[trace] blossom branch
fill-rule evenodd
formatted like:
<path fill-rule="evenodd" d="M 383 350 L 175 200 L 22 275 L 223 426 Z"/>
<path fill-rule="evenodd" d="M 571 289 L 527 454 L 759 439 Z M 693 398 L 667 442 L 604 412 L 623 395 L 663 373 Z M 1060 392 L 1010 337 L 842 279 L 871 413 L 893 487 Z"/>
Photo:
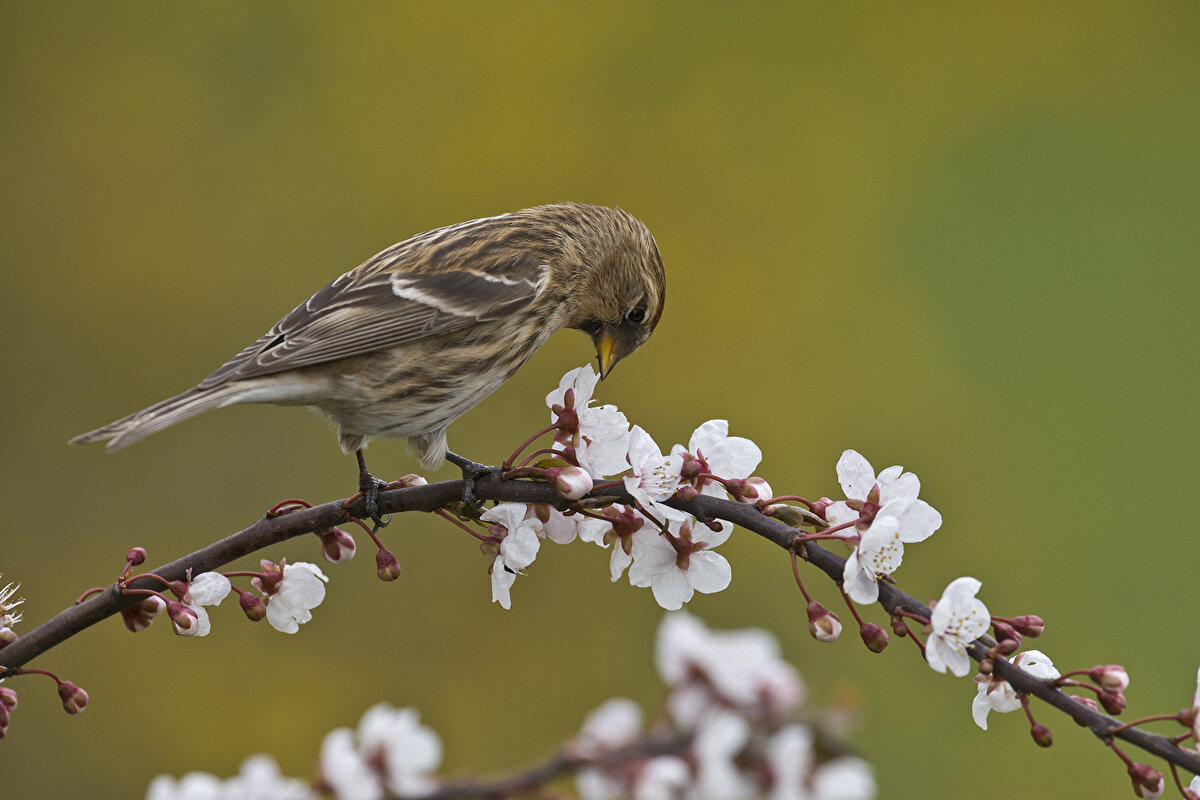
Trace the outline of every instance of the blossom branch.
<path fill-rule="evenodd" d="M 308 508 L 298 506 L 263 518 L 244 529 L 195 552 L 151 571 L 169 581 L 179 580 L 214 569 L 256 551 L 307 533 L 322 532 L 367 513 L 362 497 L 350 502 L 336 501 Z M 158 589 L 162 584 L 157 578 L 141 577 L 123 586 L 116 584 L 67 609 L 0 649 L 0 677 L 15 675 L 21 666 L 77 633 L 141 601 L 142 595 L 128 590 Z M 1125 726 L 1118 721 L 1090 708 L 1005 660 L 993 659 L 993 671 L 1018 691 L 1032 695 L 1063 712 L 1104 741 L 1120 738 L 1169 762 L 1200 775 L 1200 754 L 1179 747 L 1168 737 Z M 702 520 L 723 519 L 762 536 L 788 552 L 797 552 L 839 584 L 843 581 L 845 559 L 812 542 L 800 542 L 797 530 L 761 512 L 756 506 L 700 494 L 689 499 L 672 498 L 666 503 Z M 463 480 L 450 481 L 381 491 L 377 505 L 382 515 L 414 511 L 431 512 L 457 503 L 463 494 Z M 573 504 L 548 483 L 505 479 L 492 472 L 475 480 L 473 491 L 477 498 L 502 502 L 543 503 L 567 511 Z M 932 613 L 928 606 L 888 582 L 880 582 L 878 603 L 890 614 L 904 612 L 928 619 Z M 620 485 L 595 489 L 587 498 L 632 504 L 636 501 Z M 995 642 L 985 635 L 971 644 L 967 652 L 976 661 L 986 659 Z"/>

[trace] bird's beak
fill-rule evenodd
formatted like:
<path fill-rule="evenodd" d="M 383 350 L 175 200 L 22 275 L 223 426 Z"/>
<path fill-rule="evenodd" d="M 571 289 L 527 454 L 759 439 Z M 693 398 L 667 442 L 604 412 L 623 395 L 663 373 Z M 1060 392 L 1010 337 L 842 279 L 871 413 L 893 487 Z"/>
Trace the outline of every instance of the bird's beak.
<path fill-rule="evenodd" d="M 595 336 L 594 341 L 600 368 L 599 376 L 602 381 L 611 371 L 619 359 L 614 333 L 611 328 L 604 328 Z"/>

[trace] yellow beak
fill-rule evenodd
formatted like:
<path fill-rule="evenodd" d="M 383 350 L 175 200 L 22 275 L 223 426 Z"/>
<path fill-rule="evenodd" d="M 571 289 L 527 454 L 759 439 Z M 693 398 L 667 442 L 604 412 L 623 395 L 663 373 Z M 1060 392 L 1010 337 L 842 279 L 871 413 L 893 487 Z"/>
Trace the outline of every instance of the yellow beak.
<path fill-rule="evenodd" d="M 606 328 L 601 331 L 594 339 L 600 368 L 599 376 L 602 380 L 609 374 L 618 359 L 615 341 L 612 331 Z"/>

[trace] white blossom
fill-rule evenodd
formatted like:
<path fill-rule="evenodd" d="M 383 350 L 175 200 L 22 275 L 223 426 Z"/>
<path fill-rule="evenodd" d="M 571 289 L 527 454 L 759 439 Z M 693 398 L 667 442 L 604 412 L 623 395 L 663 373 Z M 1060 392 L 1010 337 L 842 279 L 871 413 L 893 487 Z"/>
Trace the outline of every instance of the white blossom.
<path fill-rule="evenodd" d="M 878 499 L 873 499 L 877 516 L 893 516 L 899 521 L 901 541 L 908 543 L 920 542 L 932 535 L 942 524 L 941 515 L 926 502 L 918 499 L 920 482 L 915 474 L 903 472 L 902 466 L 893 466 L 884 470 L 877 476 L 869 462 L 855 450 L 845 450 L 839 460 L 836 468 L 839 482 L 848 500 L 831 503 L 825 514 L 831 524 L 836 525 L 860 520 L 861 512 L 851 507 L 848 501 L 854 501 L 859 504 L 872 500 L 871 493 L 878 486 Z"/>
<path fill-rule="evenodd" d="M 744 479 L 749 478 L 762 460 L 762 452 L 754 442 L 744 437 L 729 437 L 727 420 L 715 419 L 703 423 L 692 433 L 686 449 L 677 443 L 672 449 L 672 454 L 683 456 L 688 453 L 702 460 L 711 474 L 728 479 Z M 700 493 L 722 498 L 726 496 L 726 491 L 720 483 L 710 479 L 702 479 L 698 486 Z"/>
<path fill-rule="evenodd" d="M 146 796 L 147 800 L 316 800 L 316 793 L 303 781 L 282 776 L 274 759 L 262 754 L 248 757 L 242 764 L 238 775 L 223 781 L 211 774 L 200 772 L 189 773 L 178 780 L 166 775 L 160 775 L 151 782 Z"/>
<path fill-rule="evenodd" d="M 579 465 L 597 479 L 623 472 L 629 467 L 626 459 L 630 433 L 629 424 L 624 414 L 613 405 L 591 406 L 591 398 L 599 378 L 589 364 L 566 373 L 562 378 L 558 388 L 547 395 L 545 404 L 553 410 L 556 405 L 566 408 L 566 392 L 572 389 L 574 397 L 573 405 L 579 424 L 579 434 L 571 438 L 570 444 L 574 446 Z"/>
<path fill-rule="evenodd" d="M 735 800 L 755 794 L 750 784 L 740 772 L 735 762 L 736 758 L 748 744 L 751 734 L 750 725 L 744 717 L 737 713 L 724 709 L 716 709 L 702 719 L 696 732 L 693 747 L 697 770 L 696 783 L 699 795 L 707 800 Z"/>
<path fill-rule="evenodd" d="M 859 543 L 846 560 L 843 572 L 843 590 L 857 603 L 874 603 L 878 598 L 879 591 L 878 582 L 882 576 L 891 574 L 900 566 L 904 550 L 904 543 L 901 537 L 899 521 L 894 517 L 881 515 L 875 518 L 868 530 L 862 534 Z"/>
<path fill-rule="evenodd" d="M 660 625 L 656 639 L 655 659 L 658 672 L 671 691 L 668 702 L 673 716 L 680 725 L 694 725 L 711 706 L 732 707 L 748 715 L 780 717 L 795 711 L 805 697 L 805 687 L 794 667 L 781 658 L 778 642 L 768 632 L 758 629 L 745 629 L 733 631 L 710 631 L 700 619 L 681 611 L 667 614 Z"/>
<path fill-rule="evenodd" d="M 678 800 L 690 782 L 690 771 L 685 761 L 675 756 L 658 756 L 645 763 L 633 788 L 633 800 Z"/>
<path fill-rule="evenodd" d="M 197 616 L 197 627 L 194 636 L 206 636 L 211 631 L 211 622 L 205 607 L 219 605 L 232 589 L 229 579 L 219 572 L 204 572 L 193 579 L 182 602 Z"/>
<path fill-rule="evenodd" d="M 312 619 L 311 609 L 321 604 L 325 596 L 327 577 L 316 564 L 305 562 L 284 565 L 281 579 L 275 587 L 275 591 L 265 596 L 267 621 L 276 629 L 285 633 L 296 633 L 300 625 Z"/>
<path fill-rule="evenodd" d="M 480 518 L 486 522 L 493 523 L 505 530 L 491 568 L 493 602 L 498 602 L 505 609 L 511 609 L 510 591 L 517 573 L 529 566 L 535 559 L 540 546 L 540 541 L 537 534 L 540 524 L 536 516 L 529 516 L 527 505 L 522 503 L 502 503 L 483 513 Z"/>
<path fill-rule="evenodd" d="M 632 474 L 624 478 L 626 491 L 641 503 L 643 509 L 652 510 L 666 518 L 681 519 L 687 517 L 684 513 L 664 505 L 660 502 L 671 497 L 680 486 L 680 472 L 683 460 L 680 454 L 664 455 L 651 436 L 639 426 L 634 426 L 629 439 L 628 459 L 632 469 Z"/>
<path fill-rule="evenodd" d="M 1021 701 L 1016 690 L 1007 682 L 995 676 L 976 675 L 975 679 L 978 684 L 977 694 L 972 703 L 972 716 L 977 725 L 983 730 L 987 730 L 987 718 L 990 711 L 1007 713 L 1021 708 Z M 1057 678 L 1061 675 L 1048 657 L 1038 650 L 1030 650 L 1017 654 L 1012 663 L 1037 678 L 1044 680 Z"/>
<path fill-rule="evenodd" d="M 966 676 L 970 668 L 970 659 L 967 653 L 967 646 L 984 633 L 990 625 L 990 615 L 988 609 L 976 596 L 982 584 L 973 577 L 960 577 L 950 583 L 935 606 L 930 619 L 932 631 L 927 641 L 925 654 L 928 663 L 936 671 L 943 673 L 948 669 L 957 677 Z"/>
<path fill-rule="evenodd" d="M 727 560 L 711 550 L 728 539 L 733 525 L 720 520 L 720 530 L 714 531 L 689 518 L 685 520 L 669 519 L 667 523 L 671 534 L 679 543 L 680 550 L 652 527 L 647 524 L 634 534 L 632 548 L 633 563 L 629 570 L 631 585 L 651 588 L 656 600 L 663 609 L 676 610 L 691 599 L 695 591 L 708 594 L 725 590 L 731 581 L 731 569 Z"/>
<path fill-rule="evenodd" d="M 430 776 L 440 765 L 442 754 L 441 740 L 433 730 L 420 724 L 418 711 L 412 708 L 396 709 L 385 703 L 380 703 L 369 709 L 361 719 L 357 731 L 360 751 L 365 754 L 369 763 L 382 765 L 385 785 L 392 794 L 410 796 L 428 793 L 436 787 L 436 783 Z"/>

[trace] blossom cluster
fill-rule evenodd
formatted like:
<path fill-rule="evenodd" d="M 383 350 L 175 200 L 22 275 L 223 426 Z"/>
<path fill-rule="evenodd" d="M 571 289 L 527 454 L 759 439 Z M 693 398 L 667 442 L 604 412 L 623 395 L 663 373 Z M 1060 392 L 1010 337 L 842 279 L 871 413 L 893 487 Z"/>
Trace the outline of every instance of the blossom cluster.
<path fill-rule="evenodd" d="M 632 585 L 651 589 L 656 601 L 665 609 L 676 610 L 698 593 L 716 593 L 728 587 L 732 574 L 728 561 L 713 550 L 728 539 L 733 527 L 726 521 L 701 521 L 667 503 L 674 497 L 688 498 L 701 494 L 732 497 L 745 502 L 767 501 L 772 493 L 765 480 L 751 476 L 763 457 L 759 448 L 747 438 L 730 436 L 726 420 L 711 420 L 696 428 L 686 447 L 679 443 L 665 453 L 646 430 L 634 425 L 613 405 L 591 405 L 598 376 L 589 365 L 568 372 L 545 400 L 551 411 L 556 448 L 552 453 L 561 465 L 544 471 L 567 498 L 580 499 L 598 482 L 618 475 L 634 503 L 610 505 L 596 512 L 566 515 L 548 506 L 508 503 L 498 505 L 481 515 L 490 528 L 482 549 L 493 558 L 491 568 L 493 600 L 510 609 L 514 579 L 535 560 L 542 540 L 563 544 L 579 539 L 611 550 L 610 575 L 614 583 L 627 574 Z"/>
<path fill-rule="evenodd" d="M 753 797 L 787 800 L 866 800 L 876 795 L 873 774 L 863 759 L 826 752 L 820 742 L 841 734 L 841 724 L 816 728 L 821 717 L 808 712 L 804 724 L 795 720 L 806 698 L 805 684 L 793 667 L 781 658 L 776 640 L 763 630 L 711 631 L 698 619 L 681 611 L 665 616 L 657 636 L 655 655 L 658 672 L 668 688 L 666 720 L 646 730 L 641 709 L 629 699 L 611 698 L 587 716 L 581 731 L 564 745 L 565 770 L 573 771 L 581 800 L 684 798 L 723 800 Z M 389 796 L 421 797 L 456 788 L 436 775 L 442 759 L 442 743 L 436 732 L 421 723 L 417 710 L 378 704 L 366 712 L 355 729 L 339 728 L 327 734 L 321 746 L 317 778 L 312 783 L 282 775 L 274 759 L 262 754 L 247 758 L 237 776 L 225 779 L 203 772 L 153 779 L 146 800 L 314 800 L 326 796 L 342 800 L 381 800 Z"/>
<path fill-rule="evenodd" d="M 806 697 L 805 685 L 796 670 L 780 657 L 777 641 L 768 633 L 757 629 L 723 632 L 710 631 L 699 619 L 681 611 L 667 615 L 659 629 L 656 648 L 657 671 L 669 690 L 666 706 L 672 732 L 687 742 L 681 751 L 607 763 L 605 756 L 630 751 L 643 736 L 640 710 L 632 701 L 619 698 L 608 701 L 593 711 L 567 751 L 598 762 L 576 773 L 576 787 L 582 800 L 612 800 L 627 797 L 654 799 L 682 797 L 715 800 L 762 797 L 774 800 L 864 800 L 875 796 L 875 782 L 868 764 L 858 757 L 828 755 L 817 745 L 821 737 L 811 724 L 794 721 Z M 820 735 L 838 734 L 826 727 Z"/>

